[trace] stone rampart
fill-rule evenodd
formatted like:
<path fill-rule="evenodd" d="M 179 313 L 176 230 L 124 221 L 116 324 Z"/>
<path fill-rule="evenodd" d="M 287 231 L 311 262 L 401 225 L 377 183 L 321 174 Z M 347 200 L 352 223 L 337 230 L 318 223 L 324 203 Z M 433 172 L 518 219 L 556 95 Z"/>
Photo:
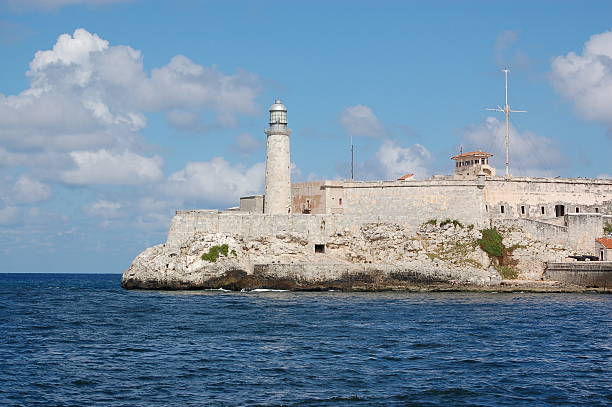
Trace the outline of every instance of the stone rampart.
<path fill-rule="evenodd" d="M 197 233 L 205 233 L 209 234 L 224 233 L 254 238 L 276 235 L 286 233 L 303 234 L 311 244 L 325 244 L 330 236 L 347 231 L 356 233 L 362 225 L 376 223 L 391 223 L 399 225 L 407 232 L 414 233 L 424 220 L 417 216 L 360 216 L 299 214 L 287 215 L 270 215 L 233 212 L 231 213 L 215 211 L 195 210 L 191 211 L 177 211 L 171 223 L 166 244 L 169 248 L 177 248 Z"/>
<path fill-rule="evenodd" d="M 368 216 L 379 215 L 408 217 L 414 219 L 414 224 L 420 224 L 430 219 L 442 220 L 447 218 L 456 219 L 466 224 L 480 225 L 485 221 L 486 217 L 484 196 L 482 190 L 477 186 L 475 181 L 425 180 L 427 181 L 383 182 L 345 182 L 343 186 L 343 214 L 351 216 Z"/>
<path fill-rule="evenodd" d="M 565 246 L 569 245 L 568 227 L 531 219 L 520 218 L 516 219 L 495 219 L 490 222 L 493 227 L 505 227 L 507 228 L 518 227 L 531 238 L 535 240 L 547 242 L 553 244 L 559 244 Z"/>
<path fill-rule="evenodd" d="M 590 287 L 612 287 L 612 262 L 570 262 L 548 263 L 543 276 L 545 280 L 552 280 L 570 284 L 573 284 Z"/>

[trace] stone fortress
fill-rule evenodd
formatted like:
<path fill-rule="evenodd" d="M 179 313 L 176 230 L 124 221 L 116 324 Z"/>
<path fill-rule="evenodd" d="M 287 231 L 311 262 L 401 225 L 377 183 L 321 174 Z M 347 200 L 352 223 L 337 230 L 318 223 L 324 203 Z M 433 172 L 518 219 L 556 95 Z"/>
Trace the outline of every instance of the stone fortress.
<path fill-rule="evenodd" d="M 178 211 L 172 221 L 166 243 L 144 251 L 124 275 L 123 286 L 129 288 L 245 287 L 279 286 L 290 288 L 345 287 L 403 287 L 406 281 L 440 281 L 470 284 L 497 284 L 500 280 L 493 261 L 474 244 L 483 229 L 494 228 L 505 232 L 505 241 L 514 242 L 514 263 L 519 278 L 541 280 L 546 261 L 564 261 L 569 254 L 597 254 L 596 239 L 601 238 L 607 223 L 612 224 L 612 179 L 548 178 L 498 176 L 489 161 L 493 155 L 482 151 L 466 152 L 451 158 L 455 162 L 453 175 L 435 175 L 428 179 L 415 180 L 409 174 L 397 180 L 383 181 L 328 180 L 312 182 L 290 183 L 290 134 L 286 106 L 278 99 L 269 109 L 269 126 L 266 131 L 267 139 L 265 194 L 240 198 L 240 207 L 227 210 L 198 210 Z M 224 244 L 232 253 L 212 265 L 199 258 L 212 246 Z"/>

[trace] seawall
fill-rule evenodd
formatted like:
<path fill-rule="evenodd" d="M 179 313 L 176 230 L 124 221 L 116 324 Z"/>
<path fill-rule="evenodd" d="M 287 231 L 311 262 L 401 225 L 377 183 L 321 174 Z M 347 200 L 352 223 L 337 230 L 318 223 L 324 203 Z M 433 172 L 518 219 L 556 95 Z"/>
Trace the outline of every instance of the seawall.
<path fill-rule="evenodd" d="M 612 288 L 612 262 L 587 261 L 583 262 L 552 262 L 546 264 L 544 275 L 544 279 L 558 281 L 563 283 L 572 284 L 589 287 L 597 287 Z"/>

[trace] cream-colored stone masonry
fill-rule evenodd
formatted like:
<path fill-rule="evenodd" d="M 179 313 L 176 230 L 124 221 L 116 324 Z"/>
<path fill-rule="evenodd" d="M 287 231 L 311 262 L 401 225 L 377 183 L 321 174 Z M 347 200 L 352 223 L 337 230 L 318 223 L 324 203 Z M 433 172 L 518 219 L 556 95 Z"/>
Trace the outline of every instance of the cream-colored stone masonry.
<path fill-rule="evenodd" d="M 310 202 L 310 213 L 318 213 L 373 216 L 413 216 L 421 220 L 445 218 L 457 219 L 469 223 L 478 223 L 484 220 L 526 218 L 554 222 L 567 213 L 591 213 L 612 214 L 612 180 L 599 179 L 535 178 L 512 178 L 494 177 L 475 179 L 461 179 L 453 177 L 438 176 L 431 179 L 420 181 L 380 181 L 374 182 L 328 181 L 293 184 L 293 213 L 302 213 L 303 202 Z"/>
<path fill-rule="evenodd" d="M 537 178 L 514 178 L 510 180 L 499 178 L 472 180 L 438 177 L 422 181 L 391 181 L 369 182 L 328 181 L 293 185 L 293 212 L 274 215 L 258 213 L 207 211 L 178 211 L 172 222 L 166 245 L 176 248 L 198 233 L 231 233 L 256 238 L 294 232 L 307 234 L 309 245 L 325 244 L 334 233 L 349 230 L 355 232 L 366 223 L 395 223 L 410 233 L 429 220 L 455 219 L 466 225 L 473 225 L 478 228 L 500 225 L 519 227 L 534 239 L 588 252 L 594 250 L 594 239 L 601 236 L 604 223 L 612 223 L 612 180 Z M 303 214 L 301 205 L 308 200 L 312 204 L 310 214 Z M 563 205 L 565 212 L 564 216 L 555 216 L 555 205 Z"/>
<path fill-rule="evenodd" d="M 264 205 L 264 212 L 267 214 L 288 214 L 291 207 L 291 191 L 290 168 L 290 142 L 288 132 L 281 132 L 277 133 L 271 132 L 267 138 L 266 175 L 266 179 Z"/>

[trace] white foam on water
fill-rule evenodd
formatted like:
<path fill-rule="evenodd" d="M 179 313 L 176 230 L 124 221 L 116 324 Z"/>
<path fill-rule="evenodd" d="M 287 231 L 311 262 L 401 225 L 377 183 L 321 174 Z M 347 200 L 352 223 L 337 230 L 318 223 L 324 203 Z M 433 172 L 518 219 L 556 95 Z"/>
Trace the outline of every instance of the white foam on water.
<path fill-rule="evenodd" d="M 290 290 L 272 289 L 254 289 L 252 290 L 248 292 L 287 292 Z"/>

